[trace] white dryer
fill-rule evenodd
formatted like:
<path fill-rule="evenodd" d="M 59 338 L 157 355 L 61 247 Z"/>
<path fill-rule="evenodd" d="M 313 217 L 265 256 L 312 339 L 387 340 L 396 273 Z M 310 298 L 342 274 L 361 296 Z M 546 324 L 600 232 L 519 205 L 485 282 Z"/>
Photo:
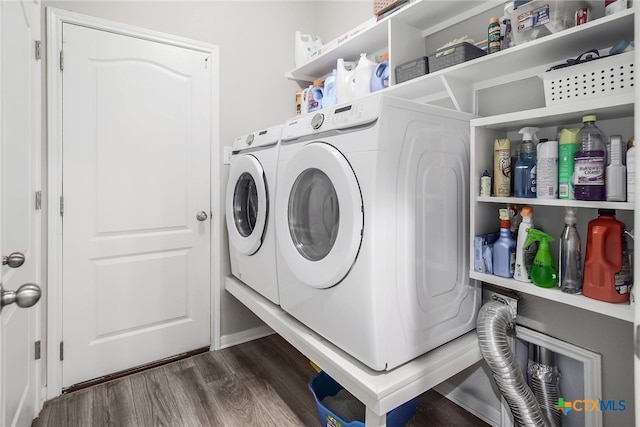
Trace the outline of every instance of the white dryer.
<path fill-rule="evenodd" d="M 229 248 L 232 274 L 246 284 L 273 302 L 278 304 L 278 292 L 276 268 L 274 213 L 277 159 L 282 124 L 257 132 L 235 138 L 230 163 L 229 178 L 226 194 L 226 221 L 228 233 Z"/>
<path fill-rule="evenodd" d="M 481 296 L 479 284 L 469 280 L 469 163 L 470 115 L 450 110 L 380 95 L 370 96 L 334 109 L 290 120 L 283 127 L 279 155 L 276 221 L 278 274 L 281 306 L 284 310 L 337 346 L 374 370 L 389 370 L 474 329 Z"/>

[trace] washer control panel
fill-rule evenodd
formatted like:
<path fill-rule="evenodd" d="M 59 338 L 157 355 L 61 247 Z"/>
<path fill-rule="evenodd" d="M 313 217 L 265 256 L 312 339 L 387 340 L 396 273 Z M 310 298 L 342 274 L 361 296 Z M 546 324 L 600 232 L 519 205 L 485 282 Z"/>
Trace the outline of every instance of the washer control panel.
<path fill-rule="evenodd" d="M 331 130 L 342 130 L 374 122 L 378 117 L 382 100 L 381 96 L 375 96 L 355 101 L 352 103 L 294 118 L 285 123 L 282 132 L 282 140 L 289 140 L 308 135 L 320 132 L 325 132 Z"/>

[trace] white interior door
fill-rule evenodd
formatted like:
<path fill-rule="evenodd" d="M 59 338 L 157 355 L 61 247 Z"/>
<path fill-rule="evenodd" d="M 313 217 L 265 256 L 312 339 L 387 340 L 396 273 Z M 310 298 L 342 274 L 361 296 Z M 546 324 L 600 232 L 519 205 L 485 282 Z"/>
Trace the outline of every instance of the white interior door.
<path fill-rule="evenodd" d="M 39 187 L 39 148 L 40 65 L 35 56 L 35 41 L 39 38 L 40 14 L 39 1 L 0 1 L 0 71 L 1 79 L 0 132 L 0 254 L 8 257 L 0 272 L 0 279 L 3 289 L 2 302 L 12 304 L 3 306 L 0 315 L 0 426 L 21 426 L 30 425 L 41 406 L 38 390 L 40 381 L 39 364 L 34 357 L 34 346 L 39 330 L 38 324 L 40 304 L 31 308 L 19 308 L 18 303 L 24 306 L 26 293 L 20 291 L 17 302 L 11 303 L 15 296 L 14 292 L 27 283 L 39 282 L 39 227 L 40 215 L 35 206 L 35 194 Z M 19 258 L 15 253 L 24 254 L 24 262 L 20 265 Z"/>
<path fill-rule="evenodd" d="M 209 345 L 211 341 L 210 300 L 210 146 L 212 139 L 211 96 L 212 74 L 208 56 L 202 52 L 147 39 L 64 22 L 62 29 L 64 58 L 62 76 L 62 185 L 63 191 L 62 296 L 64 356 L 62 374 L 64 387 Z"/>

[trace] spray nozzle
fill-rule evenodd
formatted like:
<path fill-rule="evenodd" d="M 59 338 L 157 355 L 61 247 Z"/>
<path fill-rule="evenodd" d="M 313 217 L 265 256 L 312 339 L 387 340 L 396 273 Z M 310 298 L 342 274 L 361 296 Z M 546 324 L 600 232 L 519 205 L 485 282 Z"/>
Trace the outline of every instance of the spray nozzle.
<path fill-rule="evenodd" d="M 553 237 L 539 230 L 532 228 L 527 229 L 528 236 L 523 247 L 526 249 L 530 245 L 534 242 L 538 241 L 543 245 L 548 245 L 548 243 L 554 241 Z"/>
<path fill-rule="evenodd" d="M 519 133 L 523 135 L 522 140 L 525 141 L 534 141 L 534 142 L 538 141 L 538 136 L 537 138 L 536 132 L 540 130 L 540 128 L 536 127 L 524 127 L 520 129 Z"/>
<path fill-rule="evenodd" d="M 532 282 L 538 286 L 548 288 L 555 286 L 557 282 L 557 272 L 554 267 L 553 260 L 549 247 L 549 242 L 554 241 L 553 237 L 537 229 L 529 228 L 527 230 L 528 236 L 523 247 L 527 248 L 534 242 L 539 241 L 540 243 L 532 264 L 530 272 Z"/>

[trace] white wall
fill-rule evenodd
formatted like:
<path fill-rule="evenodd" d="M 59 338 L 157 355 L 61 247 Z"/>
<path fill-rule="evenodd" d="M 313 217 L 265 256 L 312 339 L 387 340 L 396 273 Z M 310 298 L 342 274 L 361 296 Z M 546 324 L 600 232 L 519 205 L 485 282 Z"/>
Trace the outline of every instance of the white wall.
<path fill-rule="evenodd" d="M 314 14 L 314 20 L 316 24 L 316 32 L 312 34 L 320 36 L 323 42 L 327 43 L 353 28 L 358 26 L 373 16 L 373 0 L 341 1 L 321 1 L 316 1 L 316 8 Z"/>
<path fill-rule="evenodd" d="M 295 114 L 295 92 L 301 85 L 285 78 L 285 73 L 294 67 L 294 35 L 296 30 L 322 37 L 328 41 L 366 20 L 372 14 L 369 0 L 339 2 L 329 1 L 127 1 L 102 0 L 80 1 L 53 1 L 43 0 L 43 8 L 53 7 L 217 45 L 220 49 L 220 140 L 223 145 L 230 145 L 233 137 L 283 122 Z M 221 333 L 224 337 L 257 327 L 261 322 L 225 291 L 221 293 Z M 219 219 L 224 238 L 220 253 L 213 255 L 222 257 L 222 275 L 230 274 L 224 219 L 221 215 Z M 227 167 L 221 169 L 219 184 L 223 195 L 226 187 Z"/>

